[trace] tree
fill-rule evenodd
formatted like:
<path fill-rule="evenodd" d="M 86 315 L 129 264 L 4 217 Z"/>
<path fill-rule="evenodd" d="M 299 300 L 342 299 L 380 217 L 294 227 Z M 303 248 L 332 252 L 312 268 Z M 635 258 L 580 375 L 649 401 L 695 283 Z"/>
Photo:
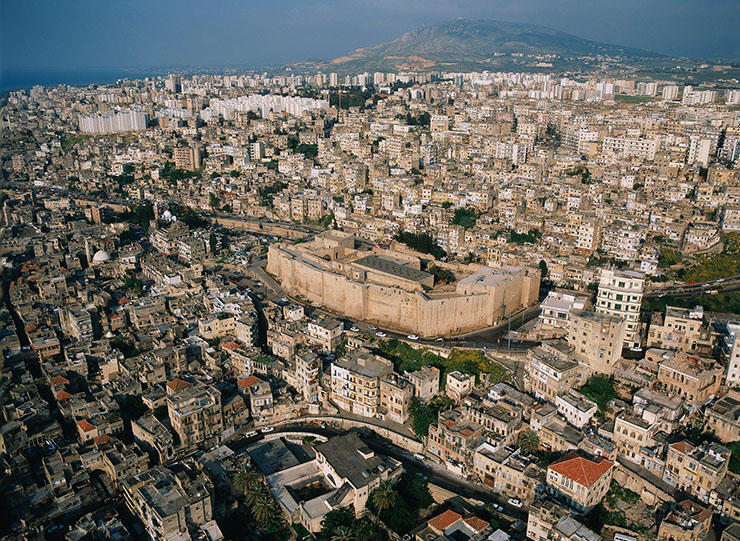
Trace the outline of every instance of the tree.
<path fill-rule="evenodd" d="M 548 273 L 548 269 L 547 264 L 545 260 L 540 260 L 539 265 L 539 266 L 541 273 L 541 279 L 545 279 L 546 278 Z"/>
<path fill-rule="evenodd" d="M 517 440 L 517 443 L 522 451 L 527 454 L 534 454 L 538 450 L 540 442 L 537 433 L 532 430 L 527 430 L 520 433 Z"/>
<path fill-rule="evenodd" d="M 251 507 L 252 513 L 259 524 L 264 528 L 268 528 L 276 523 L 276 519 L 278 518 L 278 513 L 274 498 L 265 490 L 256 500 Z"/>
<path fill-rule="evenodd" d="M 212 192 L 209 195 L 209 206 L 214 209 L 217 209 L 219 206 L 219 201 L 216 195 Z"/>
<path fill-rule="evenodd" d="M 356 538 L 353 533 L 351 528 L 348 526 L 338 526 L 334 531 L 334 533 L 331 538 L 331 541 L 354 541 Z"/>
<path fill-rule="evenodd" d="M 236 475 L 233 482 L 235 487 L 244 494 L 246 495 L 250 489 L 262 483 L 260 474 L 253 469 L 245 465 L 243 465 Z"/>
<path fill-rule="evenodd" d="M 376 517 L 379 519 L 381 513 L 395 505 L 397 498 L 397 494 L 392 485 L 387 481 L 382 481 L 379 485 L 373 492 L 371 495 L 372 502 L 376 509 Z"/>
<path fill-rule="evenodd" d="M 267 491 L 265 485 L 261 482 L 257 482 L 259 483 L 254 483 L 248 486 L 244 494 L 244 499 L 246 504 L 251 508 L 255 505 L 257 501 L 261 496 L 265 495 Z"/>
<path fill-rule="evenodd" d="M 217 242 L 217 238 L 214 231 L 211 231 L 209 237 L 209 245 L 211 253 L 216 253 L 218 244 Z"/>

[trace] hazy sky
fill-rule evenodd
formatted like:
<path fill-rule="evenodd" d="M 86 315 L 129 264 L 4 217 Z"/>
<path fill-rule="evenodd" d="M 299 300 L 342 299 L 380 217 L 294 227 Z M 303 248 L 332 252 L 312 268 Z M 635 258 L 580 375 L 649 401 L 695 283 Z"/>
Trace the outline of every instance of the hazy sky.
<path fill-rule="evenodd" d="M 728 57 L 740 58 L 740 0 L 360 0 L 0 0 L 0 66 L 2 70 L 245 65 L 283 63 L 310 59 L 329 59 L 355 49 L 392 39 L 413 28 L 458 17 L 492 19 L 545 25 L 590 39 L 671 54 L 705 58 Z"/>

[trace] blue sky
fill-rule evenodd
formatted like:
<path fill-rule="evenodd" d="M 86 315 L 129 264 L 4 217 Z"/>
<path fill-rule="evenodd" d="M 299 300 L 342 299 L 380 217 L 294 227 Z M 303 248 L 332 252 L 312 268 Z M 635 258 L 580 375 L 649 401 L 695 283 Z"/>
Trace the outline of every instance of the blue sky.
<path fill-rule="evenodd" d="M 421 25 L 462 17 L 492 19 L 545 25 L 590 39 L 671 54 L 703 58 L 740 57 L 740 0 L 435 0 L 176 0 L 0 0 L 0 66 L 3 71 L 23 69 L 58 69 L 244 65 L 271 64 L 338 57 L 356 48 L 384 42 Z"/>

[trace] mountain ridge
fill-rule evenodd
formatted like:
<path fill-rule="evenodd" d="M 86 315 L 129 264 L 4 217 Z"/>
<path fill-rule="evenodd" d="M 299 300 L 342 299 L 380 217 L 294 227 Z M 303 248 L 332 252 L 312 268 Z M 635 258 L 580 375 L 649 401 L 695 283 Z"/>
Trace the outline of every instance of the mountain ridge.
<path fill-rule="evenodd" d="M 512 62 L 501 59 L 519 53 L 526 57 L 540 57 L 558 62 L 567 59 L 590 57 L 605 57 L 635 59 L 659 59 L 668 57 L 661 54 L 630 47 L 600 43 L 558 30 L 534 24 L 505 22 L 486 19 L 472 20 L 462 18 L 412 29 L 395 39 L 371 46 L 360 48 L 325 63 L 328 67 L 345 70 L 426 69 L 455 66 L 492 68 Z"/>

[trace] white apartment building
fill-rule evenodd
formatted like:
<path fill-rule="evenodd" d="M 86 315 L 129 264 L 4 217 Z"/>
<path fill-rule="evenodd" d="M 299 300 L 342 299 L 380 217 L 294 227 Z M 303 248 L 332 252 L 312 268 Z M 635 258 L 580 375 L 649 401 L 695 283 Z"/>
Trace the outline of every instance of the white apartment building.
<path fill-rule="evenodd" d="M 560 394 L 556 397 L 555 404 L 560 414 L 564 416 L 568 423 L 578 428 L 582 428 L 588 424 L 597 411 L 597 404 L 576 391 L 572 389 Z"/>
<path fill-rule="evenodd" d="M 549 291 L 547 298 L 541 304 L 541 311 L 539 317 L 539 323 L 542 328 L 546 330 L 560 330 L 567 331 L 569 324 L 571 311 L 576 310 L 583 310 L 589 302 L 589 296 L 566 291 L 558 290 Z"/>
<path fill-rule="evenodd" d="M 126 132 L 131 131 L 141 131 L 146 130 L 147 124 L 147 118 L 144 112 L 134 110 L 105 115 L 80 116 L 79 121 L 80 131 L 84 133 L 100 134 Z"/>
<path fill-rule="evenodd" d="M 639 321 L 645 278 L 644 274 L 634 271 L 623 271 L 612 269 L 602 269 L 600 276 L 595 312 L 615 316 L 623 319 L 627 322 L 624 337 L 624 347 L 638 347 L 640 343 L 640 321 Z"/>
<path fill-rule="evenodd" d="M 735 322 L 726 324 L 727 332 L 724 338 L 723 348 L 727 366 L 726 379 L 727 386 L 734 387 L 740 385 L 740 344 L 738 338 L 740 334 L 740 323 Z"/>
<path fill-rule="evenodd" d="M 604 154 L 625 157 L 634 157 L 650 161 L 654 160 L 657 151 L 659 146 L 657 139 L 622 138 L 623 137 L 604 137 L 602 150 Z"/>

